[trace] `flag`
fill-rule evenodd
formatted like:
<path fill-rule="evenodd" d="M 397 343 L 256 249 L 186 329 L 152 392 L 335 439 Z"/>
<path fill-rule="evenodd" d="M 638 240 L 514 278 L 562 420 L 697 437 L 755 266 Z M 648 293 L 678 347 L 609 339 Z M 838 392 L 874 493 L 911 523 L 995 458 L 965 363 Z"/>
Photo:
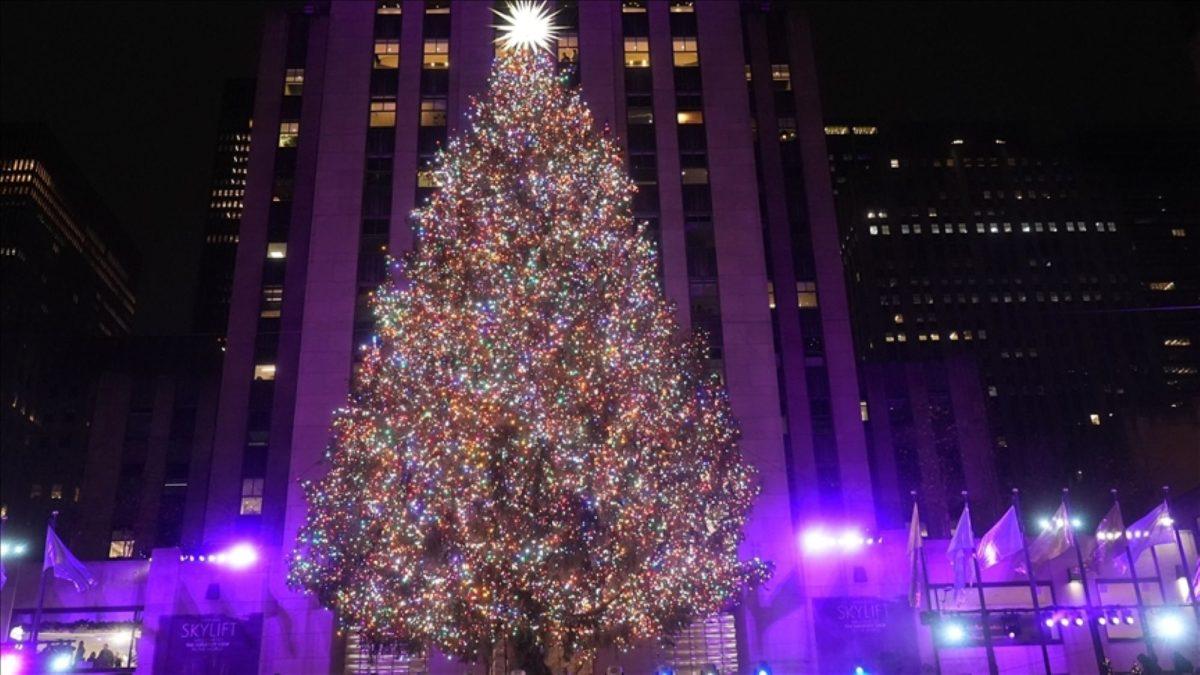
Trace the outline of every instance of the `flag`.
<path fill-rule="evenodd" d="M 1048 525 L 1029 545 L 1030 561 L 1035 564 L 1051 560 L 1068 551 L 1074 543 L 1074 539 L 1066 503 L 1062 502 L 1050 520 Z"/>
<path fill-rule="evenodd" d="M 921 606 L 922 584 L 922 576 L 920 567 L 923 542 L 917 504 L 914 501 L 907 545 L 907 552 L 909 560 L 910 574 L 909 599 L 910 607 L 917 608 Z"/>
<path fill-rule="evenodd" d="M 51 569 L 57 578 L 69 581 L 81 592 L 96 586 L 97 582 L 86 567 L 74 556 L 56 534 L 52 527 L 48 526 L 45 547 L 45 552 L 43 570 Z"/>
<path fill-rule="evenodd" d="M 1015 509 L 1011 506 L 990 530 L 982 536 L 979 542 L 979 559 L 981 568 L 986 569 L 1002 562 L 1024 549 L 1024 540 Z"/>
<path fill-rule="evenodd" d="M 950 559 L 953 572 L 955 594 L 956 598 L 965 586 L 975 582 L 972 561 L 975 552 L 975 545 L 970 520 L 969 507 L 964 503 L 964 508 L 950 540 L 947 552 Z"/>
<path fill-rule="evenodd" d="M 1139 556 L 1149 548 L 1155 545 L 1174 542 L 1174 522 L 1170 515 L 1167 503 L 1164 501 L 1140 519 L 1130 525 L 1126 532 L 1131 557 L 1136 562 Z"/>
<path fill-rule="evenodd" d="M 1114 501 L 1108 512 L 1096 527 L 1093 547 L 1089 558 L 1095 571 L 1104 574 L 1118 574 L 1123 575 L 1129 572 L 1126 556 L 1124 554 L 1126 544 L 1125 529 L 1119 503 Z"/>

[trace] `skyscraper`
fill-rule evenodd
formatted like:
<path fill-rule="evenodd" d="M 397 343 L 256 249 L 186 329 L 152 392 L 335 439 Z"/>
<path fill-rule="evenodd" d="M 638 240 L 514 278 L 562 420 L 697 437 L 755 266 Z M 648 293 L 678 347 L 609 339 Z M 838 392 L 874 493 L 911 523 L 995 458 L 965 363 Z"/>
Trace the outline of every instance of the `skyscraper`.
<path fill-rule="evenodd" d="M 977 453 L 976 464 L 993 466 L 998 484 L 1048 494 L 1068 483 L 1083 494 L 1105 499 L 1111 486 L 1133 495 L 1165 478 L 1136 474 L 1126 427 L 1128 418 L 1183 399 L 1195 382 L 1190 349 L 1197 314 L 1194 265 L 1185 264 L 1190 224 L 1185 214 L 1158 215 L 1154 192 L 1130 184 L 1129 157 L 1103 157 L 1111 142 L 1062 144 L 1021 130 L 952 130 L 948 127 L 849 125 L 828 125 L 829 156 L 855 310 L 856 345 L 864 364 L 975 358 L 991 447 Z M 961 462 L 944 466 L 951 495 L 969 487 Z M 1161 191 L 1183 163 L 1147 182 Z M 875 424 L 895 410 L 871 410 Z M 945 526 L 948 514 L 930 516 Z M 1150 165 L 1148 147 L 1138 147 Z"/>
<path fill-rule="evenodd" d="M 51 510 L 63 511 L 63 527 L 71 527 L 82 481 L 82 466 L 88 431 L 88 414 L 94 394 L 95 356 L 103 339 L 128 335 L 132 321 L 137 258 L 128 239 L 77 168 L 49 134 L 38 127 L 4 127 L 0 171 L 0 294 L 2 325 L 0 433 L 4 508 L 14 532 L 36 530 Z"/>
<path fill-rule="evenodd" d="M 196 294 L 194 324 L 195 331 L 211 337 L 223 345 L 233 281 L 233 275 L 245 190 L 254 97 L 254 80 L 235 79 L 227 81 L 222 95 L 208 204 L 205 221 L 204 236 Z"/>
<path fill-rule="evenodd" d="M 711 366 L 723 374 L 743 430 L 742 451 L 760 469 L 763 486 L 747 535 L 746 552 L 774 560 L 780 580 L 802 576 L 793 536 L 799 516 L 823 511 L 870 528 L 874 514 L 845 293 L 811 49 L 803 17 L 785 7 L 665 1 L 560 3 L 557 21 L 565 28 L 556 48 L 564 73 L 581 88 L 597 119 L 623 145 L 640 191 L 633 208 L 661 245 L 662 283 L 684 326 L 706 328 Z M 286 551 L 305 513 L 300 482 L 320 474 L 331 411 L 344 401 L 357 350 L 372 330 L 366 299 L 385 274 L 385 255 L 403 252 L 414 243 L 408 215 L 437 185 L 429 166 L 438 147 L 464 123 L 470 96 L 483 91 L 494 52 L 491 5 L 486 3 L 407 0 L 381 3 L 316 3 L 303 13 L 276 13 L 267 21 L 259 72 L 204 534 L 214 544 L 250 535 Z M 738 649 L 743 660 L 773 662 L 783 672 L 799 669 L 816 657 L 792 636 L 803 630 L 804 608 L 796 584 L 783 583 L 755 591 L 754 608 L 738 613 Z M 324 658 L 317 642 L 286 658 Z M 287 611 L 311 611 L 311 599 L 291 597 Z"/>

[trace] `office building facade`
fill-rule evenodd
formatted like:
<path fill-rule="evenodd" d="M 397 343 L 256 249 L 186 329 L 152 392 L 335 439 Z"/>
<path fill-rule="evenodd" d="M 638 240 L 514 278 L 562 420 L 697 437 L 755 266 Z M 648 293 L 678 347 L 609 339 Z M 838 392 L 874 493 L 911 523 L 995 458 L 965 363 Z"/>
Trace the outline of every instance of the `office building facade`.
<path fill-rule="evenodd" d="M 73 162 L 45 130 L 35 127 L 5 127 L 0 165 L 0 294 L 2 325 L 0 432 L 2 501 L 10 533 L 36 533 L 51 511 L 59 510 L 64 527 L 76 528 L 90 408 L 95 395 L 96 355 L 106 340 L 128 335 L 134 314 L 137 258 L 130 243 Z"/>
<path fill-rule="evenodd" d="M 197 285 L 193 326 L 195 332 L 208 336 L 217 344 L 223 345 L 228 316 L 246 181 L 254 98 L 254 81 L 250 79 L 234 79 L 226 82 L 222 95 L 217 130 L 217 139 L 205 219 L 204 234 Z"/>
<path fill-rule="evenodd" d="M 1135 260 L 1133 241 L 1146 233 L 1122 214 L 1121 190 L 1113 189 L 1104 173 L 1075 148 L 1046 143 L 1022 133 L 980 132 L 956 134 L 943 128 L 827 125 L 826 134 L 855 314 L 856 345 L 863 363 L 970 357 L 976 359 L 992 445 L 990 452 L 999 484 L 1048 495 L 1068 484 L 1102 504 L 1112 486 L 1147 498 L 1145 476 L 1136 475 L 1123 418 L 1137 414 L 1157 399 L 1164 371 L 1154 363 L 1145 310 L 1150 291 Z"/>

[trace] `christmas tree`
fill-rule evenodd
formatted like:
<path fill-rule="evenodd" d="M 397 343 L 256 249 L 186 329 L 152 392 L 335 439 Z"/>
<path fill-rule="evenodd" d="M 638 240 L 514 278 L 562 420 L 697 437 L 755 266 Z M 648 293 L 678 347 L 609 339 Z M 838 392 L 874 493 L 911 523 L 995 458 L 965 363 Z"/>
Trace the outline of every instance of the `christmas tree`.
<path fill-rule="evenodd" d="M 308 486 L 309 513 L 294 554 L 290 579 L 336 612 L 340 625 L 374 642 L 441 650 L 469 661 L 489 660 L 499 647 L 510 650 L 532 674 L 547 660 L 576 661 L 597 647 L 659 638 L 717 610 L 766 573 L 764 562 L 739 559 L 737 551 L 757 482 L 736 448 L 738 431 L 720 380 L 704 368 L 701 342 L 683 337 L 657 281 L 654 245 L 629 215 L 633 187 L 614 143 L 598 132 L 580 95 L 564 85 L 550 56 L 518 41 L 497 58 L 485 98 L 473 104 L 467 129 L 440 154 L 437 173 L 442 188 L 417 215 L 417 245 L 372 298 L 378 334 L 365 349 L 347 406 L 336 412 L 326 477 Z"/>

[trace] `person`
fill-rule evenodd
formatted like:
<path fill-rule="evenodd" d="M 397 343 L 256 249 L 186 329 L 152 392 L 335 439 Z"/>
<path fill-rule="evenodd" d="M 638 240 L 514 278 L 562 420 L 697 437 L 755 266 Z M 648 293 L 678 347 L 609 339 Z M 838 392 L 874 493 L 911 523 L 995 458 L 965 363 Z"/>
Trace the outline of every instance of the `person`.
<path fill-rule="evenodd" d="M 84 641 L 80 640 L 74 653 L 73 664 L 78 666 L 83 663 L 85 655 Z"/>
<path fill-rule="evenodd" d="M 93 668 L 97 659 L 97 653 L 93 650 L 87 658 L 87 661 Z"/>
<path fill-rule="evenodd" d="M 110 669 L 114 667 L 115 661 L 115 655 L 110 649 L 108 644 L 104 643 L 95 663 L 96 668 L 105 669 Z"/>
<path fill-rule="evenodd" d="M 1173 668 L 1174 673 L 1195 673 L 1195 667 L 1193 663 L 1183 655 L 1180 651 L 1177 650 L 1172 654 Z"/>

